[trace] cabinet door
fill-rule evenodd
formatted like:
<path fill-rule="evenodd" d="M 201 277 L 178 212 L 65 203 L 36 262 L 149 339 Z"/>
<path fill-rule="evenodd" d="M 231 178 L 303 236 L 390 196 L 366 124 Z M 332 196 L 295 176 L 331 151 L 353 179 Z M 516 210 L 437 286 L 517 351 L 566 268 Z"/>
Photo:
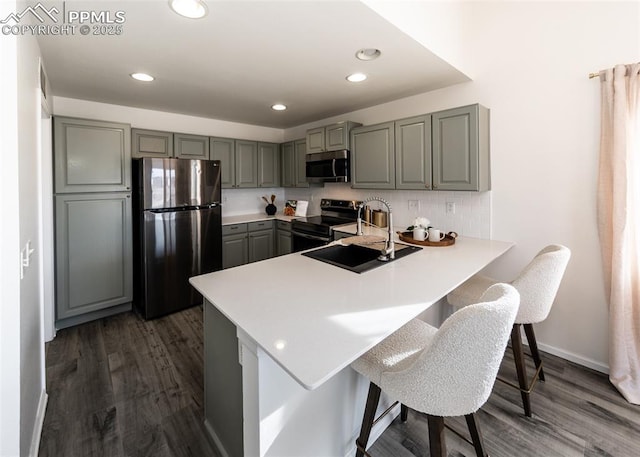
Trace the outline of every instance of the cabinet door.
<path fill-rule="evenodd" d="M 248 263 L 249 259 L 248 252 L 248 238 L 246 233 L 240 233 L 235 235 L 227 235 L 222 237 L 222 255 L 223 269 L 230 268 Z"/>
<path fill-rule="evenodd" d="M 258 142 L 258 187 L 280 187 L 280 160 L 279 145 L 274 143 L 266 143 Z"/>
<path fill-rule="evenodd" d="M 209 138 L 205 136 L 182 134 L 174 134 L 174 145 L 175 157 L 189 159 L 209 159 Z"/>
<path fill-rule="evenodd" d="M 395 189 L 395 165 L 394 142 L 394 123 L 390 122 L 371 126 L 359 127 L 351 130 L 351 144 L 352 188 L 391 189 Z"/>
<path fill-rule="evenodd" d="M 129 191 L 131 187 L 131 130 L 129 125 L 117 123 L 60 117 L 54 117 L 54 153 L 55 193 L 96 192 L 108 192 Z"/>
<path fill-rule="evenodd" d="M 278 229 L 277 232 L 277 238 L 276 242 L 277 248 L 277 256 L 288 254 L 292 252 L 292 236 L 290 231 L 286 230 L 282 230 Z"/>
<path fill-rule="evenodd" d="M 233 139 L 225 138 L 216 138 L 212 137 L 209 139 L 210 149 L 210 153 L 209 158 L 212 160 L 220 160 L 221 164 L 221 188 L 231 188 L 235 187 L 235 142 Z"/>
<path fill-rule="evenodd" d="M 309 187 L 309 183 L 306 179 L 306 157 L 307 151 L 306 140 L 296 140 L 294 144 L 295 150 L 295 187 Z"/>
<path fill-rule="evenodd" d="M 235 177 L 235 187 L 242 188 L 253 188 L 258 187 L 257 176 L 258 178 L 257 149 L 257 143 L 252 141 L 236 140 L 235 145 Z"/>
<path fill-rule="evenodd" d="M 306 136 L 307 150 L 308 153 L 321 152 L 325 150 L 325 127 L 320 127 L 316 128 L 307 130 Z"/>
<path fill-rule="evenodd" d="M 56 196 L 56 308 L 58 320 L 96 311 L 132 301 L 132 250 L 131 199 L 129 193 L 112 193 L 108 194 L 76 194 Z"/>
<path fill-rule="evenodd" d="M 333 124 L 325 127 L 325 149 L 331 151 L 335 150 L 348 149 L 349 139 L 349 124 L 343 122 L 341 123 Z"/>
<path fill-rule="evenodd" d="M 249 240 L 249 262 L 254 262 L 271 258 L 274 256 L 274 232 L 272 228 L 268 230 L 262 230 L 253 232 L 249 232 L 248 236 Z"/>
<path fill-rule="evenodd" d="M 429 115 L 400 120 L 395 122 L 395 145 L 396 189 L 431 189 L 431 119 Z"/>
<path fill-rule="evenodd" d="M 433 157 L 433 188 L 437 190 L 486 190 L 487 183 L 480 184 L 480 157 L 478 121 L 479 117 L 479 104 L 432 113 Z M 483 148 L 483 171 L 488 177 L 488 133 L 486 144 Z"/>
<path fill-rule="evenodd" d="M 132 141 L 132 149 L 131 153 L 133 158 L 153 157 L 164 158 L 168 158 L 173 157 L 173 134 L 169 132 L 165 132 L 139 129 L 131 129 Z"/>
<path fill-rule="evenodd" d="M 295 147 L 294 142 L 289 142 L 281 144 L 281 183 L 282 187 L 295 187 L 296 182 L 295 175 L 296 168 L 295 159 Z"/>

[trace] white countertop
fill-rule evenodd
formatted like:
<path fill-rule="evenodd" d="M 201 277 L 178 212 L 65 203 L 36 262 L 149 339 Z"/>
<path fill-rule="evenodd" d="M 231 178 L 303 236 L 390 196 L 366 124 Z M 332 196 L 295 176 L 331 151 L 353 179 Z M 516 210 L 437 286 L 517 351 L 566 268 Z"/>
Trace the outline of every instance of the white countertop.
<path fill-rule="evenodd" d="M 248 214 L 233 216 L 228 216 L 222 217 L 222 225 L 227 225 L 260 221 L 269 220 L 278 220 L 290 222 L 297 217 L 294 216 L 286 216 L 281 213 L 277 213 L 272 216 L 267 215 L 264 213 L 255 213 L 253 214 Z"/>
<path fill-rule="evenodd" d="M 445 247 L 425 247 L 421 251 L 361 274 L 354 273 L 295 253 L 191 278 L 190 282 L 210 302 L 247 334 L 295 379 L 307 389 L 315 389 L 369 349 L 426 309 L 460 284 L 512 247 L 513 243 L 459 237 L 454 245 Z"/>

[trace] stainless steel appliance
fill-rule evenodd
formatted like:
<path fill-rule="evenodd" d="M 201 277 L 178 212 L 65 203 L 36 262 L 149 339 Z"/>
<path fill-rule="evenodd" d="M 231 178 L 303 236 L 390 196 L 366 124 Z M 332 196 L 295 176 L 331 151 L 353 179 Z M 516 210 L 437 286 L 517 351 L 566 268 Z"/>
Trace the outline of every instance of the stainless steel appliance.
<path fill-rule="evenodd" d="M 350 154 L 348 150 L 339 150 L 337 151 L 331 151 L 306 154 L 306 177 L 308 182 L 350 182 Z"/>
<path fill-rule="evenodd" d="M 133 209 L 134 251 L 134 306 L 147 320 L 202 303 L 202 296 L 191 287 L 187 279 L 193 276 L 222 269 L 222 241 L 220 171 L 220 161 L 177 159 L 143 158 L 134 160 L 132 169 L 134 189 Z"/>
<path fill-rule="evenodd" d="M 297 252 L 325 245 L 334 239 L 333 234 L 333 228 L 342 225 L 354 224 L 357 219 L 357 209 L 360 202 L 351 200 L 342 200 L 322 199 L 320 205 L 321 211 L 321 215 L 294 219 L 291 224 L 292 242 L 292 248 L 293 252 Z"/>

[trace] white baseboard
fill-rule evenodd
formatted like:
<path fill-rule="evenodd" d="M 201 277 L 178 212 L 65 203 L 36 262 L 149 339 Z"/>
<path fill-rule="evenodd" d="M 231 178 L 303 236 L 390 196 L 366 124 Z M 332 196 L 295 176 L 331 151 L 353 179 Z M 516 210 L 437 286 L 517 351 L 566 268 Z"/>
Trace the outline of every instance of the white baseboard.
<path fill-rule="evenodd" d="M 578 355 L 577 354 L 544 344 L 538 343 L 538 348 L 543 351 L 580 365 L 600 372 L 605 374 L 609 374 L 609 366 L 595 360 Z"/>
<path fill-rule="evenodd" d="M 34 428 L 32 436 L 29 454 L 30 457 L 37 457 L 39 452 L 39 448 L 42 432 L 45 416 L 47 403 L 48 401 L 48 396 L 45 390 L 43 389 L 40 396 L 37 410 L 35 420 Z"/>

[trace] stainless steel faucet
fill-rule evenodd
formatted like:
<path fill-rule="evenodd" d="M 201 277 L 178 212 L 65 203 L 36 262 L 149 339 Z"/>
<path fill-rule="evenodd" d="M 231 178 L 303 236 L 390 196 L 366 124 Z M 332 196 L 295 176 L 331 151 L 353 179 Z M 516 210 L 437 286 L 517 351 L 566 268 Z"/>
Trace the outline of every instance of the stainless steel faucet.
<path fill-rule="evenodd" d="M 388 218 L 387 222 L 388 228 L 388 238 L 386 242 L 385 248 L 381 250 L 381 254 L 378 258 L 378 260 L 385 261 L 393 260 L 395 257 L 395 250 L 393 237 L 393 233 L 392 210 L 390 204 L 385 200 L 379 197 L 369 197 L 361 202 L 358 207 L 357 220 L 357 231 L 356 235 L 361 236 L 363 235 L 362 226 L 361 212 L 365 205 L 373 201 L 377 201 L 382 203 L 387 207 L 388 213 Z"/>

